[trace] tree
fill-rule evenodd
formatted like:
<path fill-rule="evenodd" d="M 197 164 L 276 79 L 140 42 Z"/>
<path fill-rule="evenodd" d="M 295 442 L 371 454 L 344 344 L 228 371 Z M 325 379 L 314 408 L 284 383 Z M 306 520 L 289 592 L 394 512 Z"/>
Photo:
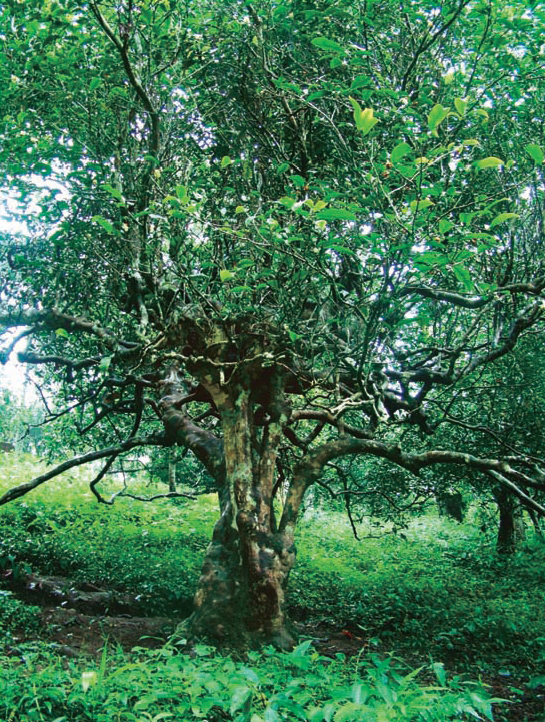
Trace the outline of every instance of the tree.
<path fill-rule="evenodd" d="M 285 647 L 292 643 L 284 602 L 287 581 L 295 559 L 294 534 L 303 496 L 334 460 L 361 455 L 378 458 L 414 474 L 439 464 L 458 465 L 487 475 L 540 515 L 545 509 L 531 494 L 545 488 L 540 464 L 522 452 L 489 458 L 436 444 L 434 431 L 448 422 L 449 400 L 515 347 L 521 336 L 542 330 L 544 291 L 542 129 L 544 12 L 528 3 L 461 0 L 444 4 L 355 1 L 176 2 L 172 0 L 50 0 L 46 2 L 11 2 L 1 21 L 3 105 L 1 162 L 7 178 L 12 214 L 26 224 L 26 234 L 2 237 L 1 325 L 6 330 L 4 360 L 19 338 L 28 342 L 19 359 L 33 367 L 51 416 L 74 420 L 82 452 L 40 477 L 5 492 L 0 504 L 16 499 L 70 467 L 101 459 L 103 468 L 90 485 L 99 502 L 111 503 L 99 490 L 103 477 L 134 450 L 178 445 L 193 452 L 217 488 L 221 512 L 204 564 L 188 633 L 235 644 L 270 642 Z"/>

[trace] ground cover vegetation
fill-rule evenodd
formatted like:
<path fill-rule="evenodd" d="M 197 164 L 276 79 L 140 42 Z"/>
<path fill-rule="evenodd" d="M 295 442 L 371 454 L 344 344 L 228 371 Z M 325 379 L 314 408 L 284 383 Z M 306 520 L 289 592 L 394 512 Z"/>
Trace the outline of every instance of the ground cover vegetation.
<path fill-rule="evenodd" d="M 198 585 L 201 563 L 216 516 L 217 500 L 210 494 L 196 502 L 164 500 L 151 506 L 127 499 L 111 508 L 89 503 L 88 478 L 77 474 L 38 490 L 19 504 L 5 506 L 0 515 L 0 624 L 4 719 L 150 719 L 161 713 L 189 719 L 430 720 L 477 718 L 503 720 L 537 720 L 544 710 L 545 623 L 543 609 L 545 545 L 530 532 L 517 554 L 498 555 L 495 548 L 495 525 L 487 535 L 480 531 L 484 515 L 474 506 L 464 524 L 439 517 L 433 508 L 412 520 L 401 533 L 391 535 L 391 525 L 368 520 L 358 524 L 359 542 L 343 512 L 310 507 L 303 516 L 297 540 L 302 559 L 293 572 L 288 609 L 305 641 L 292 654 L 279 654 L 273 649 L 232 657 L 199 643 L 187 657 L 183 627 L 168 639 L 137 617 L 167 616 L 175 621 L 170 631 L 191 613 L 191 600 Z M 59 588 L 109 589 L 112 593 L 101 609 L 88 608 L 84 619 L 69 610 L 79 599 L 69 596 L 50 598 L 39 582 L 54 574 Z M 37 472 L 35 458 L 6 456 L 1 461 L 3 488 L 9 488 L 12 474 L 24 480 Z M 122 624 L 138 624 L 137 633 L 123 652 Z M 115 617 L 118 600 L 130 599 L 125 618 Z M 323 525 L 335 531 L 324 541 Z M 77 625 L 86 626 L 79 638 Z"/>

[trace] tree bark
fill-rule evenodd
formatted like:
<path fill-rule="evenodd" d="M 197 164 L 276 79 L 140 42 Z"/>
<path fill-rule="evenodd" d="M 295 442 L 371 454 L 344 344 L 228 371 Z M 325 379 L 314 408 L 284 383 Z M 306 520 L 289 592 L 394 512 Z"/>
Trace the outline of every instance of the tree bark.
<path fill-rule="evenodd" d="M 294 645 L 294 636 L 287 616 L 285 592 L 290 572 L 294 564 L 296 553 L 293 540 L 289 534 L 274 533 L 268 528 L 255 522 L 247 512 L 239 511 L 235 519 L 231 505 L 228 500 L 215 527 L 212 540 L 207 551 L 194 601 L 194 612 L 187 624 L 187 631 L 191 640 L 201 640 L 238 647 L 249 647 L 272 643 L 276 648 L 289 649 Z"/>
<path fill-rule="evenodd" d="M 267 422 L 258 429 L 255 417 L 256 400 L 252 376 L 244 374 L 240 379 L 231 378 L 229 387 L 208 384 L 208 389 L 220 414 L 223 436 L 225 471 L 225 482 L 220 494 L 221 517 L 216 526 L 213 539 L 208 549 L 195 599 L 195 612 L 188 629 L 194 637 L 205 637 L 242 646 L 267 643 L 286 649 L 293 645 L 293 638 L 288 625 L 285 604 L 285 591 L 290 571 L 295 561 L 295 550 L 291 530 L 277 531 L 273 505 L 276 459 L 282 435 L 282 426 L 287 418 L 283 398 L 282 382 L 270 377 L 267 392 Z"/>
<path fill-rule="evenodd" d="M 285 593 L 289 575 L 295 561 L 294 524 L 285 523 L 282 529 L 277 526 L 274 509 L 276 462 L 285 424 L 291 412 L 284 400 L 284 381 L 277 371 L 266 373 L 259 362 L 240 365 L 240 372 L 231 370 L 221 357 L 215 357 L 212 363 L 201 362 L 194 373 L 210 397 L 221 422 L 221 438 L 197 426 L 178 408 L 184 396 L 174 371 L 164 385 L 164 396 L 159 404 L 167 434 L 175 443 L 189 447 L 204 464 L 216 483 L 220 504 L 220 516 L 207 551 L 194 601 L 194 612 L 184 625 L 190 641 L 202 640 L 239 647 L 272 644 L 281 648 L 290 648 L 294 641 L 287 618 Z M 297 510 L 290 504 L 290 518 L 294 520 Z M 220 333 L 213 348 L 222 349 Z M 253 350 L 259 359 L 259 349 Z"/>
<path fill-rule="evenodd" d="M 516 550 L 516 534 L 515 511 L 514 499 L 505 488 L 500 487 L 493 492 L 499 511 L 499 522 L 496 546 L 498 553 L 503 554 L 513 554 Z"/>

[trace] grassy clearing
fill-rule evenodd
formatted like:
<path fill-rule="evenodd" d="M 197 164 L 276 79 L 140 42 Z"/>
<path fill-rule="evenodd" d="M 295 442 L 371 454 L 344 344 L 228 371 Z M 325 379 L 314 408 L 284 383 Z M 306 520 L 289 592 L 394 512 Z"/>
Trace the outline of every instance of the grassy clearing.
<path fill-rule="evenodd" d="M 485 542 L 475 526 L 460 524 L 430 515 L 412 522 L 404 538 L 395 535 L 356 542 L 343 516 L 325 512 L 306 520 L 302 526 L 299 546 L 300 558 L 291 581 L 291 599 L 317 616 L 351 629 L 359 629 L 361 635 L 404 654 L 427 654 L 456 666 L 471 666 L 490 672 L 539 674 L 545 662 L 545 544 L 531 537 L 518 554 L 506 557 L 496 555 L 493 544 Z"/>
<path fill-rule="evenodd" d="M 323 659 L 306 643 L 289 656 L 267 651 L 238 661 L 201 646 L 194 661 L 178 653 L 174 642 L 162 650 L 124 656 L 113 649 L 98 666 L 82 661 L 59 661 L 48 647 L 37 644 L 17 648 L 17 655 L 2 660 L 4 684 L 3 715 L 4 720 L 85 720 L 234 719 L 251 722 L 283 720 L 440 720 L 490 717 L 490 704 L 481 686 L 446 676 L 443 668 L 467 672 L 469 676 L 498 675 L 534 691 L 544 684 L 545 644 L 545 545 L 532 538 L 512 558 L 499 557 L 473 525 L 462 525 L 430 515 L 414 521 L 404 535 L 355 540 L 343 515 L 332 512 L 311 512 L 303 519 L 298 537 L 299 561 L 291 579 L 290 602 L 295 616 L 349 630 L 363 639 L 367 653 L 355 661 Z M 26 571 L 67 576 L 141 596 L 147 614 L 185 614 L 196 583 L 217 510 L 215 498 L 207 495 L 196 503 L 163 501 L 148 505 L 126 499 L 109 508 L 92 502 L 83 475 L 74 475 L 45 485 L 24 499 L 0 509 L 0 572 L 13 575 Z M 25 627 L 31 633 L 36 624 L 36 611 L 4 593 L 0 597 L 0 636 L 9 641 L 10 629 Z M 34 459 L 9 456 L 0 459 L 0 491 L 37 473 Z M 425 667 L 411 674 L 390 651 Z M 376 533 L 374 525 L 362 530 L 362 535 Z"/>

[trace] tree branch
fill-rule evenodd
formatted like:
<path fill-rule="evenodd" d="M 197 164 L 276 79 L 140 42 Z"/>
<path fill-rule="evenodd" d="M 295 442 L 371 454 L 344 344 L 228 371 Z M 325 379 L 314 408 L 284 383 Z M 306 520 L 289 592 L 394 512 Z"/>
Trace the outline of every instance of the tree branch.
<path fill-rule="evenodd" d="M 164 436 L 154 434 L 145 437 L 128 439 L 118 445 L 86 453 L 63 462 L 44 474 L 10 489 L 0 497 L 0 506 L 12 501 L 25 495 L 44 483 L 70 469 L 100 459 L 118 455 L 137 447 L 153 445 L 158 446 L 166 446 L 167 442 Z"/>

